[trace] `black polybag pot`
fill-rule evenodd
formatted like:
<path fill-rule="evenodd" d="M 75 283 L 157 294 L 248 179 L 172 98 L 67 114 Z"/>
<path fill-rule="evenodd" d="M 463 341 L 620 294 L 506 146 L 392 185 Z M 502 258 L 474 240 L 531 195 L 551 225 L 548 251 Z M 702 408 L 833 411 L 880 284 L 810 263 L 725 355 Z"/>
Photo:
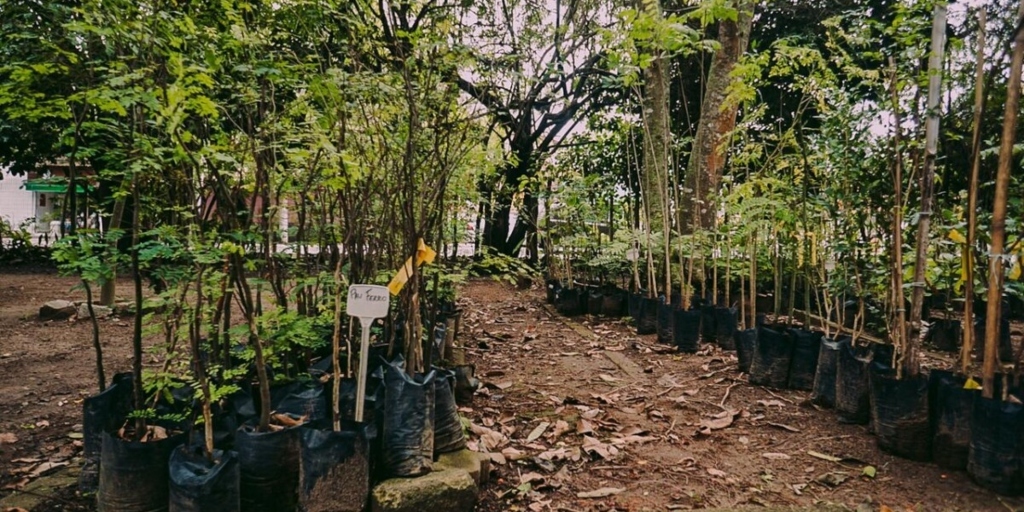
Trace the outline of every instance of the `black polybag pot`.
<path fill-rule="evenodd" d="M 586 293 L 587 309 L 587 313 L 596 316 L 602 314 L 604 295 L 596 290 L 590 290 Z"/>
<path fill-rule="evenodd" d="M 962 322 L 958 319 L 938 319 L 929 327 L 927 338 L 937 350 L 947 352 L 956 352 L 962 340 Z"/>
<path fill-rule="evenodd" d="M 214 450 L 213 455 L 214 463 L 208 459 L 200 446 L 182 446 L 172 452 L 169 465 L 170 479 L 169 512 L 240 512 L 240 467 L 235 453 L 231 451 Z"/>
<path fill-rule="evenodd" d="M 98 486 L 103 432 L 116 431 L 124 422 L 131 408 L 132 384 L 132 373 L 115 374 L 110 385 L 101 393 L 85 398 L 82 405 L 83 411 L 82 429 L 83 433 L 83 461 L 78 483 L 79 490 L 83 492 L 94 492 Z"/>
<path fill-rule="evenodd" d="M 404 369 L 392 363 L 385 366 L 384 377 L 385 381 L 382 440 L 384 469 L 391 476 L 418 476 L 430 471 L 433 453 L 434 380 L 436 374 L 432 372 L 426 375 L 408 376 Z"/>
<path fill-rule="evenodd" d="M 559 291 L 562 287 L 562 283 L 556 279 L 547 279 L 546 282 L 546 302 L 549 304 L 554 304 Z"/>
<path fill-rule="evenodd" d="M 737 311 L 735 308 L 723 307 L 716 307 L 714 311 L 715 338 L 719 346 L 724 350 L 736 350 L 736 344 L 734 336 L 737 328 Z"/>
<path fill-rule="evenodd" d="M 871 398 L 871 416 L 878 445 L 882 450 L 907 459 L 918 461 L 930 461 L 932 435 L 930 430 L 928 392 L 928 379 L 925 375 L 909 376 L 905 375 L 902 379 L 897 379 L 894 371 L 874 362 L 870 368 L 869 378 Z"/>
<path fill-rule="evenodd" d="M 557 295 L 555 305 L 558 312 L 565 316 L 576 316 L 583 313 L 581 306 L 581 294 L 579 288 L 562 288 Z"/>
<path fill-rule="evenodd" d="M 705 343 L 714 343 L 718 341 L 718 331 L 715 325 L 715 306 L 708 304 L 700 307 L 700 339 Z"/>
<path fill-rule="evenodd" d="M 639 315 L 636 320 L 637 333 L 641 335 L 652 334 L 658 332 L 658 311 L 660 305 L 658 299 L 654 298 L 641 297 Z"/>
<path fill-rule="evenodd" d="M 895 345 L 887 343 L 873 343 L 870 345 L 871 349 L 871 362 L 880 364 L 883 368 L 888 369 L 894 368 Z"/>
<path fill-rule="evenodd" d="M 102 512 L 160 512 L 168 510 L 169 485 L 169 461 L 172 450 L 181 444 L 185 437 L 184 434 L 177 434 L 158 441 L 146 442 L 126 441 L 109 432 L 102 432 L 102 449 L 99 484 L 97 496 L 97 511 Z"/>
<path fill-rule="evenodd" d="M 1011 341 L 1011 333 L 1009 319 L 1003 318 L 1000 323 L 1000 334 L 998 340 L 998 357 L 1000 362 L 1008 363 L 1013 361 L 1013 349 Z M 975 322 L 975 340 L 973 349 L 979 354 L 983 353 L 985 336 L 986 322 L 986 318 L 978 318 Z"/>
<path fill-rule="evenodd" d="M 618 317 L 622 315 L 623 303 L 623 293 L 617 289 L 615 290 L 608 290 L 604 292 L 601 308 L 602 314 L 609 317 Z"/>
<path fill-rule="evenodd" d="M 689 310 L 676 309 L 673 313 L 673 342 L 679 351 L 685 353 L 695 353 L 699 350 L 701 317 L 701 311 L 693 309 Z"/>
<path fill-rule="evenodd" d="M 814 382 L 812 392 L 812 402 L 823 407 L 831 408 L 835 406 L 837 365 L 840 346 L 840 341 L 824 339 L 820 345 L 818 360 L 814 377 Z"/>
<path fill-rule="evenodd" d="M 751 384 L 780 388 L 784 388 L 788 385 L 789 370 L 793 352 L 793 338 L 786 332 L 765 327 L 758 329 L 757 339 L 750 370 L 750 376 L 749 380 Z"/>
<path fill-rule="evenodd" d="M 240 466 L 240 481 L 242 510 L 246 512 L 289 512 L 295 510 L 298 502 L 299 464 L 300 450 L 300 427 L 291 427 L 276 431 L 258 432 L 250 425 L 243 426 L 236 434 L 235 446 Z"/>
<path fill-rule="evenodd" d="M 657 338 L 658 342 L 668 344 L 674 343 L 674 336 L 673 332 L 674 326 L 674 310 L 672 305 L 664 303 L 659 303 L 657 310 Z"/>
<path fill-rule="evenodd" d="M 434 453 L 447 453 L 463 449 L 466 445 L 466 441 L 454 394 L 455 377 L 453 372 L 445 370 L 439 370 L 434 380 L 434 436 L 433 449 Z"/>
<path fill-rule="evenodd" d="M 365 509 L 370 490 L 369 444 L 361 425 L 339 431 L 306 428 L 301 430 L 300 509 L 304 512 L 360 512 Z"/>
<path fill-rule="evenodd" d="M 965 379 L 943 370 L 930 370 L 931 413 L 933 428 L 933 459 L 936 464 L 945 469 L 956 470 L 966 470 L 971 438 L 971 419 L 975 397 L 980 395 L 979 391 L 964 389 Z"/>
<path fill-rule="evenodd" d="M 840 423 L 857 424 L 868 424 L 870 417 L 870 398 L 868 376 L 868 365 L 871 360 L 871 350 L 865 346 L 854 346 L 851 340 L 845 339 L 840 343 L 837 365 L 835 406 Z"/>
<path fill-rule="evenodd" d="M 813 390 L 814 383 L 823 333 L 811 331 L 803 329 L 789 329 L 788 332 L 793 342 L 793 349 L 788 384 L 790 388 L 800 390 Z"/>
<path fill-rule="evenodd" d="M 736 346 L 739 371 L 743 373 L 749 373 L 757 343 L 758 329 L 753 329 L 737 330 L 734 337 L 736 342 Z"/>
<path fill-rule="evenodd" d="M 628 315 L 635 321 L 639 320 L 641 309 L 641 302 L 643 298 L 641 294 L 637 293 L 629 293 L 627 299 L 628 311 Z"/>
<path fill-rule="evenodd" d="M 475 376 L 475 366 L 471 365 L 460 365 L 453 368 L 455 379 L 454 396 L 458 405 L 463 405 L 467 406 L 471 404 L 474 394 L 481 385 L 479 380 Z"/>
<path fill-rule="evenodd" d="M 330 414 L 327 405 L 327 399 L 322 385 L 315 381 L 309 380 L 302 380 L 271 388 L 271 403 L 275 412 L 304 416 L 308 422 L 312 423 L 327 419 Z"/>
<path fill-rule="evenodd" d="M 971 438 L 967 469 L 968 473 L 977 484 L 984 488 L 1003 495 L 1011 496 L 1020 494 L 1024 489 L 1021 458 L 1022 440 L 1021 436 L 1024 431 L 1024 410 L 1020 405 L 1001 402 L 998 398 L 992 399 L 976 396 L 973 403 L 971 426 Z"/>

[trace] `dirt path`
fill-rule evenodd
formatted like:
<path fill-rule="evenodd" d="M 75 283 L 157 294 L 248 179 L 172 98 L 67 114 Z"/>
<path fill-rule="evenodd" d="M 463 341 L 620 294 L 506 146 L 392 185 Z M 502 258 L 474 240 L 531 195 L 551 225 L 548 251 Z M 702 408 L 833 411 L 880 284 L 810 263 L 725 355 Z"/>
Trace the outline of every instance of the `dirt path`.
<path fill-rule="evenodd" d="M 461 336 L 487 388 L 464 413 L 474 421 L 476 448 L 502 454 L 492 483 L 483 489 L 481 511 L 654 511 L 749 505 L 808 505 L 834 503 L 861 509 L 997 511 L 1024 510 L 1024 500 L 1000 498 L 976 487 L 963 472 L 945 474 L 934 465 L 910 462 L 881 453 L 865 427 L 840 425 L 832 413 L 806 405 L 807 393 L 788 391 L 774 392 L 746 385 L 746 378 L 735 371 L 734 355 L 716 351 L 684 356 L 656 343 L 653 336 L 638 337 L 623 321 L 580 317 L 571 323 L 547 310 L 540 290 L 518 291 L 490 281 L 472 281 L 463 290 L 464 321 Z M 15 434 L 16 442 L 0 441 L 0 498 L 10 492 L 1 488 L 24 480 L 26 470 L 41 461 L 70 462 L 80 453 L 81 399 L 94 391 L 95 381 L 89 322 L 40 322 L 34 319 L 40 304 L 56 298 L 83 299 L 81 292 L 71 291 L 76 281 L 49 274 L 0 274 L 0 433 Z M 108 375 L 128 369 L 131 321 L 110 319 L 101 323 Z M 76 498 L 70 486 L 44 510 L 90 510 L 92 501 Z M 707 434 L 697 434 L 701 421 L 722 426 L 729 421 L 715 416 L 724 414 L 732 423 Z M 851 462 L 839 464 L 811 457 L 808 450 L 846 458 Z M 604 489 L 622 490 L 603 498 L 579 498 L 577 494 Z M 832 488 L 815 481 L 824 475 L 843 482 Z M 874 479 L 861 476 L 867 464 L 878 469 Z"/>
<path fill-rule="evenodd" d="M 974 485 L 964 472 L 945 473 L 936 466 L 899 459 L 879 451 L 867 427 L 838 424 L 832 412 L 809 405 L 807 392 L 775 391 L 750 386 L 736 370 L 734 354 L 708 349 L 697 355 L 681 355 L 656 343 L 655 336 L 639 336 L 624 321 L 580 317 L 571 322 L 544 306 L 541 291 L 516 291 L 489 281 L 477 281 L 464 288 L 465 327 L 461 336 L 487 389 L 465 413 L 473 420 L 478 450 L 502 453 L 494 456 L 497 477 L 485 492 L 480 510 L 597 510 L 654 511 L 754 505 L 809 505 L 833 503 L 860 510 L 940 510 L 987 511 L 1024 510 L 1024 500 L 998 497 Z M 807 454 L 811 451 L 843 458 L 846 462 L 834 463 Z M 579 493 L 603 490 L 613 496 L 580 499 Z M 867 465 L 877 469 L 873 479 L 863 475 Z M 721 428 L 699 432 L 702 423 Z"/>

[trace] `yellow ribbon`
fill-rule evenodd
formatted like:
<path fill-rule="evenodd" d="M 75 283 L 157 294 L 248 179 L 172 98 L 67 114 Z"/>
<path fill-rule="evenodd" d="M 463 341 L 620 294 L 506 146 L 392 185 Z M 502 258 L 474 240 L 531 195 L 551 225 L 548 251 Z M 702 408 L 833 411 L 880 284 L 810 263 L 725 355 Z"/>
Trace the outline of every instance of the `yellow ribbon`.
<path fill-rule="evenodd" d="M 414 260 L 417 267 L 423 264 L 430 264 L 436 259 L 436 253 L 433 249 L 426 245 L 423 239 L 418 239 L 418 248 L 414 257 L 408 258 L 402 267 L 392 279 L 388 285 L 390 293 L 397 296 L 403 288 L 412 273 Z"/>

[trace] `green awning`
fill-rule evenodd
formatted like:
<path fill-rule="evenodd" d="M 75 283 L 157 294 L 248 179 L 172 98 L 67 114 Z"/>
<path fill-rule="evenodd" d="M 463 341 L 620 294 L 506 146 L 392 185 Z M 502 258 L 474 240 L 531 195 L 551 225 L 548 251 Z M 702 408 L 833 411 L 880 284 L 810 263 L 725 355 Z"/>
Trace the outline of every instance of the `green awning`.
<path fill-rule="evenodd" d="M 26 190 L 40 193 L 59 194 L 66 194 L 68 187 L 67 180 L 41 179 L 36 180 L 27 180 L 22 187 Z M 76 188 L 76 192 L 81 194 L 86 190 L 79 184 Z"/>

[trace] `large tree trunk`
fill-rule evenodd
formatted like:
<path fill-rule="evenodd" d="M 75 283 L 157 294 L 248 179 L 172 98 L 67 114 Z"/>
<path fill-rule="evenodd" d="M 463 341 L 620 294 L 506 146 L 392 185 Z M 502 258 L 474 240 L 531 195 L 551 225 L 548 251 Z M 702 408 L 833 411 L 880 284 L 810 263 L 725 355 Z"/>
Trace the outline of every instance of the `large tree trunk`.
<path fill-rule="evenodd" d="M 647 211 L 648 228 L 651 233 L 661 235 L 664 243 L 664 280 L 662 284 L 666 297 L 671 296 L 671 272 L 670 268 L 671 248 L 671 217 L 668 212 L 669 198 L 669 170 L 671 138 L 669 116 L 669 60 L 663 56 L 656 56 L 644 71 L 643 105 L 643 123 L 644 127 L 643 148 L 643 164 L 640 182 L 644 194 Z M 662 17 L 660 1 L 655 0 L 651 2 L 642 2 L 651 16 Z M 651 50 L 660 53 L 660 49 L 655 48 Z"/>
<path fill-rule="evenodd" d="M 719 39 L 720 47 L 713 57 L 701 109 L 699 123 L 688 163 L 680 212 L 680 225 L 684 231 L 713 227 L 715 223 L 715 206 L 712 199 L 718 191 L 725 162 L 726 148 L 722 146 L 727 136 L 735 127 L 738 105 L 733 103 L 726 104 L 727 90 L 732 80 L 730 76 L 748 45 L 752 23 L 754 3 L 750 0 L 743 0 L 738 4 L 739 13 L 736 21 L 724 19 L 719 22 Z"/>

